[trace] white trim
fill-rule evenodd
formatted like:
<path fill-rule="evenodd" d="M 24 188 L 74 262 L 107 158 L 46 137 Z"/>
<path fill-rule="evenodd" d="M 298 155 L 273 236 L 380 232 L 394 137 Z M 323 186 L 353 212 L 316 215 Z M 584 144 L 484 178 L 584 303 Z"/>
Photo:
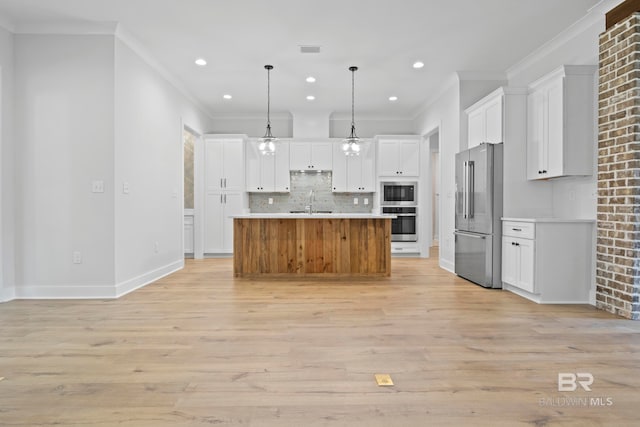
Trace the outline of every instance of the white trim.
<path fill-rule="evenodd" d="M 596 306 L 596 291 L 595 289 L 591 289 L 589 292 L 589 304 L 593 306 Z"/>
<path fill-rule="evenodd" d="M 134 52 L 138 55 L 176 89 L 206 116 L 213 120 L 213 117 L 204 104 L 192 95 L 186 88 L 183 83 L 176 78 L 163 66 L 152 55 L 133 35 L 120 24 L 118 24 L 113 34 L 117 38 L 130 48 Z"/>
<path fill-rule="evenodd" d="M 183 268 L 185 260 L 181 259 L 167 265 L 120 283 L 114 286 L 102 284 L 96 285 L 64 285 L 42 286 L 19 286 L 15 288 L 15 294 L 13 299 L 115 299 L 142 287 Z"/>
<path fill-rule="evenodd" d="M 533 294 L 519 288 L 510 285 L 503 282 L 503 290 L 511 292 L 519 296 L 529 300 L 538 304 L 590 304 L 590 302 L 585 300 L 564 300 L 560 301 L 546 300 L 542 300 L 541 296 L 537 294 Z"/>
<path fill-rule="evenodd" d="M 506 72 L 494 71 L 459 71 L 455 74 L 457 74 L 459 81 L 507 81 L 507 76 Z"/>
<path fill-rule="evenodd" d="M 12 288 L 0 289 L 0 303 L 11 301 L 11 300 L 15 299 L 15 288 L 11 287 Z"/>
<path fill-rule="evenodd" d="M 440 257 L 439 264 L 440 268 L 441 268 L 451 273 L 455 274 L 455 266 L 453 262 Z"/>
<path fill-rule="evenodd" d="M 535 50 L 520 61 L 507 69 L 506 73 L 509 80 L 513 79 L 517 75 L 525 71 L 540 61 L 545 57 L 593 25 L 601 23 L 603 32 L 605 29 L 605 14 L 619 4 L 622 3 L 622 0 L 603 0 L 590 9 L 586 15 L 574 23 L 565 30 Z"/>
<path fill-rule="evenodd" d="M 459 81 L 457 73 L 453 72 L 445 79 L 440 87 L 440 90 L 438 91 L 432 96 L 426 99 L 426 101 L 419 107 L 411 118 L 411 119 L 415 121 L 422 115 L 445 94 L 449 90 L 456 85 L 459 85 Z"/>
<path fill-rule="evenodd" d="M 118 298 L 124 295 L 158 280 L 184 268 L 184 259 L 182 258 L 178 260 L 159 268 L 122 282 L 115 285 L 115 297 Z"/>
<path fill-rule="evenodd" d="M 98 22 L 62 21 L 56 22 L 39 22 L 35 23 L 31 22 L 16 25 L 14 33 L 19 34 L 35 34 L 42 35 L 46 34 L 57 35 L 114 35 L 119 23 L 106 21 Z"/>
<path fill-rule="evenodd" d="M 15 299 L 102 299 L 115 298 L 115 294 L 113 285 L 55 285 L 51 286 L 17 286 L 15 290 Z"/>

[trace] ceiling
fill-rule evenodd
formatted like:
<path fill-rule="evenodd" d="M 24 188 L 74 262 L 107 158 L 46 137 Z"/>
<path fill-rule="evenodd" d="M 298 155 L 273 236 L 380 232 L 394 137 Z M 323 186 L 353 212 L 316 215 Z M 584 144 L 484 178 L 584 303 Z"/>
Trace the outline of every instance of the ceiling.
<path fill-rule="evenodd" d="M 349 114 L 351 106 L 351 74 L 347 67 L 355 65 L 360 68 L 355 75 L 355 114 L 376 117 L 412 117 L 455 71 L 503 72 L 586 14 L 599 0 L 201 0 L 0 0 L 0 16 L 7 27 L 17 33 L 59 25 L 97 25 L 116 22 L 140 43 L 175 79 L 213 115 L 234 116 L 260 116 L 266 113 L 266 63 L 274 66 L 271 76 L 271 108 L 274 113 L 309 111 Z M 300 53 L 299 45 L 320 45 L 319 54 Z M 208 65 L 200 68 L 193 63 L 197 57 L 206 58 Z M 426 64 L 421 70 L 411 66 L 418 59 Z M 307 75 L 318 79 L 312 84 L 305 82 Z M 315 101 L 306 101 L 306 95 L 315 95 Z M 233 95 L 231 100 L 222 99 L 224 94 Z M 389 96 L 398 96 L 398 101 L 390 102 Z"/>

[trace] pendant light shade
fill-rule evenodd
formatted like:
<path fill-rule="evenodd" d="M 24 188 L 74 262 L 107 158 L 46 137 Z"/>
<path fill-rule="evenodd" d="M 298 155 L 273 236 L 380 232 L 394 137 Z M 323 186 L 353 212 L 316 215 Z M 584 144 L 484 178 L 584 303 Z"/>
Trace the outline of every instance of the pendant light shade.
<path fill-rule="evenodd" d="M 355 65 L 348 68 L 352 73 L 352 103 L 351 108 L 352 115 L 351 124 L 351 128 L 349 136 L 343 141 L 342 148 L 345 155 L 350 156 L 356 156 L 360 154 L 360 146 L 359 139 L 356 133 L 355 127 L 354 112 L 354 81 L 355 71 L 359 70 Z"/>
<path fill-rule="evenodd" d="M 264 155 L 271 155 L 275 154 L 275 142 L 277 139 L 272 135 L 270 123 L 270 72 L 274 67 L 271 65 L 265 65 L 264 67 L 267 71 L 267 123 L 265 135 L 262 137 L 258 147 L 260 152 Z"/>

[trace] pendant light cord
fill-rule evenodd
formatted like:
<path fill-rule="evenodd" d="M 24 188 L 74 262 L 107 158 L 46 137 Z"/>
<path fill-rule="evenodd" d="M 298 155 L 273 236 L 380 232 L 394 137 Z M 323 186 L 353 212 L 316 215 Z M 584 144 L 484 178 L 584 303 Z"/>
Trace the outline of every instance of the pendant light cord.
<path fill-rule="evenodd" d="M 270 128 L 270 69 L 272 68 L 267 68 L 268 76 L 268 88 L 267 92 L 268 98 L 267 120 L 267 124 Z"/>
<path fill-rule="evenodd" d="M 350 135 L 348 139 L 355 141 L 358 139 L 355 129 L 355 112 L 354 114 L 355 108 L 355 87 L 355 71 L 359 70 L 355 65 L 348 68 L 352 73 L 352 113 L 351 130 Z"/>

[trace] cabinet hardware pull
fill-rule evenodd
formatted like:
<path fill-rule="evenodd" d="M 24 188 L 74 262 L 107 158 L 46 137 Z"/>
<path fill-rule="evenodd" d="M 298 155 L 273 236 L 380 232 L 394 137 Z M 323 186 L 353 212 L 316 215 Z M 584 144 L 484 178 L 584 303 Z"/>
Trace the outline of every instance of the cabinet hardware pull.
<path fill-rule="evenodd" d="M 513 231 L 522 231 L 522 229 L 520 228 L 512 228 Z"/>

